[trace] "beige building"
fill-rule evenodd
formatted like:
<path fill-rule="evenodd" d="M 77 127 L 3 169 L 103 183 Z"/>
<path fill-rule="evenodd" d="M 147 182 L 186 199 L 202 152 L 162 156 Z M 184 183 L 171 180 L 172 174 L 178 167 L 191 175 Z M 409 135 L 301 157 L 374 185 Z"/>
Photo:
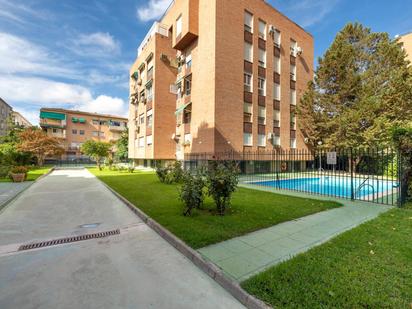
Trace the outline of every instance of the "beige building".
<path fill-rule="evenodd" d="M 13 110 L 12 115 L 14 124 L 21 127 L 28 128 L 33 126 L 23 115 L 18 112 L 14 111 Z"/>
<path fill-rule="evenodd" d="M 298 120 L 295 115 L 296 105 L 306 88 L 308 81 L 313 78 L 313 39 L 311 35 L 263 0 L 174 0 L 159 22 L 155 23 L 139 47 L 137 58 L 130 71 L 129 146 L 129 156 L 141 164 L 143 160 L 160 160 L 183 159 L 186 154 L 253 151 L 267 151 L 275 148 L 288 149 L 292 148 L 303 149 L 307 147 L 297 125 Z"/>
<path fill-rule="evenodd" d="M 80 152 L 80 147 L 86 140 L 93 140 L 107 142 L 114 142 L 118 140 L 123 132 L 127 129 L 127 119 L 117 116 L 92 113 L 62 109 L 50 108 L 42 108 L 40 111 L 40 127 L 49 135 L 61 139 L 63 147 L 67 150 L 63 158 L 66 159 L 78 158 L 82 156 Z"/>
<path fill-rule="evenodd" d="M 404 48 L 408 56 L 408 60 L 412 63 L 412 32 L 411 32 L 404 35 L 400 36 L 399 37 L 400 42 L 403 44 L 403 48 Z"/>

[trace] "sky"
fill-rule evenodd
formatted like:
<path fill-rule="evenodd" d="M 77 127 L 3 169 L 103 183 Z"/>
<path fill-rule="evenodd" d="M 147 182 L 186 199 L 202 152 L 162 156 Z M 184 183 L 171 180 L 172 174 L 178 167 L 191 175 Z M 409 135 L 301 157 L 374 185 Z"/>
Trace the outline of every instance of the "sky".
<path fill-rule="evenodd" d="M 154 21 L 161 16 L 172 0 L 0 0 L 0 97 L 29 119 L 34 124 L 38 123 L 39 109 L 43 107 L 72 108 L 79 110 L 127 116 L 128 107 L 128 91 L 129 69 L 136 57 L 137 48 Z M 374 31 L 387 32 L 392 36 L 412 31 L 412 0 L 292 0 L 268 0 L 273 6 L 309 31 L 315 38 L 315 59 L 323 54 L 332 42 L 337 32 L 348 22 L 360 22 Z"/>

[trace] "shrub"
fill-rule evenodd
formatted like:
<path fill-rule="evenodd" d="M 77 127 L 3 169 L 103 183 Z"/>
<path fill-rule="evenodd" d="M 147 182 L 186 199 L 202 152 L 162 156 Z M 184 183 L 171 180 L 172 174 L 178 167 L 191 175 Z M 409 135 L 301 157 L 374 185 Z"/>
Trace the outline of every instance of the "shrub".
<path fill-rule="evenodd" d="M 27 174 L 28 170 L 25 166 L 16 166 L 12 168 L 11 167 L 10 173 L 17 174 Z"/>
<path fill-rule="evenodd" d="M 134 173 L 135 169 L 133 166 L 128 166 L 128 168 L 127 168 L 129 173 Z"/>
<path fill-rule="evenodd" d="M 0 167 L 0 178 L 6 178 L 9 174 L 10 170 L 10 166 L 2 165 Z"/>
<path fill-rule="evenodd" d="M 236 189 L 239 181 L 238 177 L 239 171 L 238 167 L 236 163 L 231 161 L 227 161 L 223 162 L 211 162 L 207 174 L 207 185 L 208 193 L 214 200 L 219 214 L 224 215 L 226 210 L 230 205 L 232 194 Z"/>
<path fill-rule="evenodd" d="M 175 182 L 177 183 L 182 181 L 183 180 L 183 176 L 184 172 L 182 167 L 182 163 L 179 161 L 175 161 L 172 167 L 172 174 L 173 182 Z"/>
<path fill-rule="evenodd" d="M 184 216 L 190 216 L 193 209 L 196 208 L 200 208 L 203 203 L 205 197 L 204 193 L 205 181 L 203 173 L 200 170 L 193 174 L 188 171 L 183 173 L 182 177 L 183 183 L 180 189 L 179 194 L 180 200 L 185 204 Z"/>
<path fill-rule="evenodd" d="M 182 164 L 178 161 L 177 161 L 172 165 L 170 165 L 163 167 L 159 165 L 156 166 L 156 173 L 160 181 L 160 182 L 170 184 L 174 183 L 181 182 L 183 178 L 183 173 Z"/>

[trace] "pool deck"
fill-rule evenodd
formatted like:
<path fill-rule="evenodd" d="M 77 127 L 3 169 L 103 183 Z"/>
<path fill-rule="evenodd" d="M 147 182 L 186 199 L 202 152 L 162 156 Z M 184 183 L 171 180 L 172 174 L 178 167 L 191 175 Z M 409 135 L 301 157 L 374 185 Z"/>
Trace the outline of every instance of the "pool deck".
<path fill-rule="evenodd" d="M 280 263 L 323 243 L 340 234 L 376 217 L 380 214 L 387 211 L 393 207 L 369 203 L 317 196 L 316 199 L 335 200 L 345 205 L 343 207 L 321 212 L 291 221 L 283 223 L 242 236 L 202 248 L 198 250 L 204 257 L 219 266 L 225 273 L 236 281 L 240 282 L 270 267 Z M 302 196 L 302 193 L 288 192 L 287 195 Z"/>

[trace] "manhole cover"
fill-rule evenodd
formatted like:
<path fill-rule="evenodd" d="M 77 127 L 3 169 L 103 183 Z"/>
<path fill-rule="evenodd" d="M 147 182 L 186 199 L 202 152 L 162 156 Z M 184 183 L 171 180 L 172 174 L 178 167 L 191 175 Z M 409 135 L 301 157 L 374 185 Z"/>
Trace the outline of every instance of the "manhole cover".
<path fill-rule="evenodd" d="M 95 228 L 99 226 L 101 224 L 99 223 L 88 223 L 90 224 L 85 224 L 78 226 L 81 228 Z"/>

